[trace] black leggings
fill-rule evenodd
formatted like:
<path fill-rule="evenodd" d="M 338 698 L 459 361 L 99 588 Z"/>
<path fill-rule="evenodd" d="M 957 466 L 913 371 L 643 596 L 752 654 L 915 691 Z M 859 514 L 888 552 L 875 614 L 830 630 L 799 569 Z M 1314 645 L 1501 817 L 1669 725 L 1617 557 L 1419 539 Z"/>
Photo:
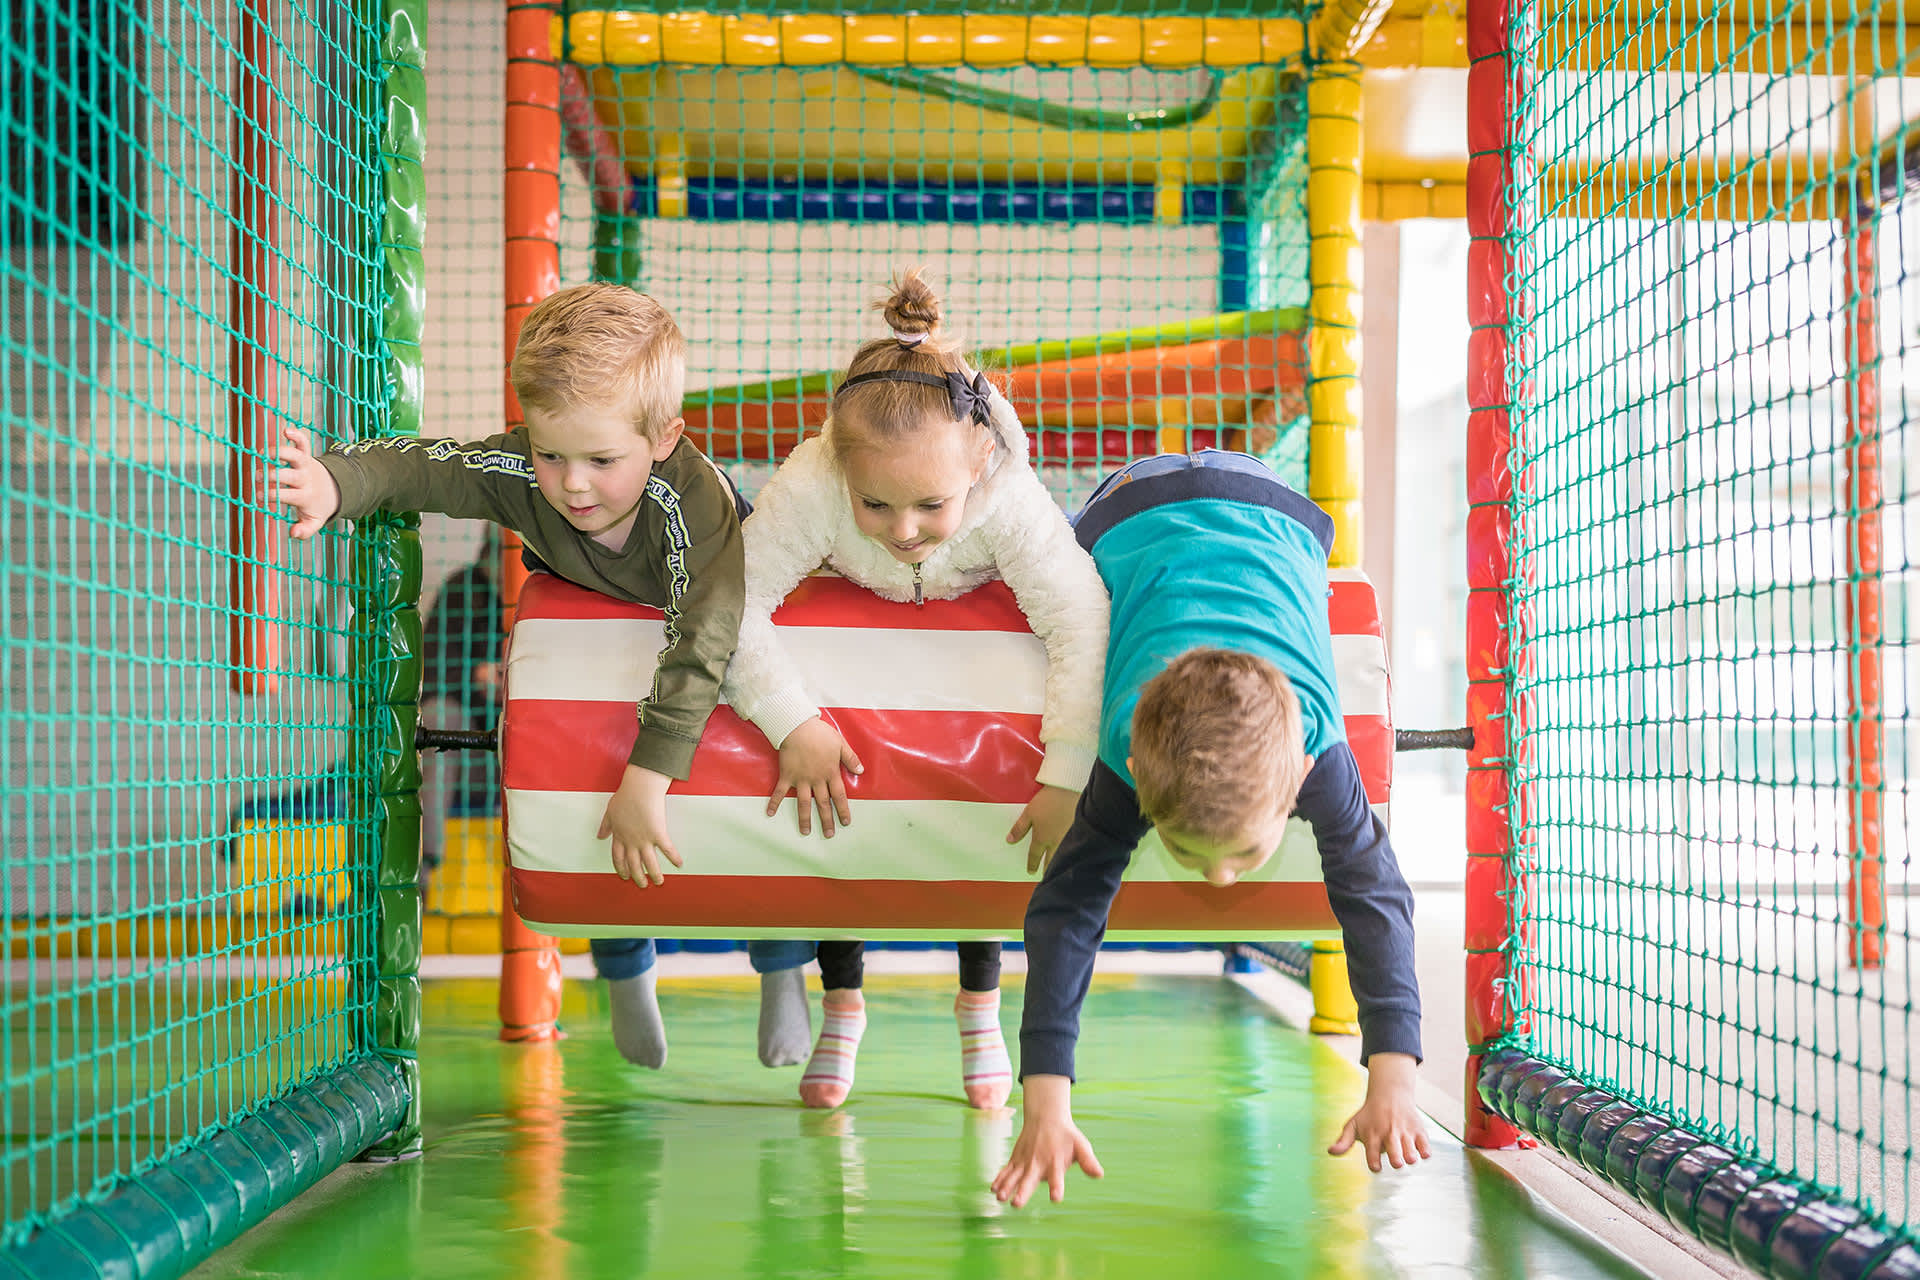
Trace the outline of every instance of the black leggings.
<path fill-rule="evenodd" d="M 864 942 L 857 941 L 821 941 L 816 951 L 824 989 L 861 989 L 864 973 Z M 959 960 L 960 985 L 965 991 L 981 993 L 997 991 L 1000 981 L 1002 944 L 996 941 L 961 941 L 956 944 Z"/>

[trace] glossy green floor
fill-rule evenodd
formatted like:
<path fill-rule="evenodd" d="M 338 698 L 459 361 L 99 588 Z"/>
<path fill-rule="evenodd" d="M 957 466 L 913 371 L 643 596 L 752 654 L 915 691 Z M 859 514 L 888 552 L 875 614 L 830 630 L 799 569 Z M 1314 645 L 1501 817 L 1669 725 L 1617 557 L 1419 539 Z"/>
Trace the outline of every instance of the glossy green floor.
<path fill-rule="evenodd" d="M 1361 1076 L 1330 1049 L 1276 1021 L 1254 998 L 1225 980 L 1182 977 L 1100 979 L 1089 1002 L 1076 1111 L 1109 1172 L 1100 1183 L 1075 1176 L 1067 1203 L 1006 1211 L 985 1190 L 1010 1141 L 1013 1117 L 974 1114 L 960 1101 L 950 979 L 886 977 L 869 984 L 870 1018 L 854 1100 L 837 1114 L 808 1113 L 792 1097 L 799 1068 L 767 1071 L 753 1057 L 756 988 L 746 979 L 663 981 L 662 1001 L 673 1039 L 669 1068 L 658 1076 L 621 1064 L 610 1046 L 599 987 L 578 983 L 568 989 L 568 1040 L 556 1046 L 508 1047 L 494 1040 L 492 983 L 454 980 L 429 984 L 424 1062 L 427 1156 L 408 1165 L 350 1168 L 201 1268 L 198 1277 L 459 1277 L 463 1280 L 613 1277 L 1137 1278 L 1427 1275 L 1584 1278 L 1634 1274 L 1567 1224 L 1537 1216 L 1508 1178 L 1436 1133 L 1436 1158 L 1414 1171 L 1371 1176 L 1358 1159 L 1332 1160 L 1322 1152 L 1359 1095 Z M 1017 1026 L 1019 986 L 1010 984 L 1005 1019 Z"/>

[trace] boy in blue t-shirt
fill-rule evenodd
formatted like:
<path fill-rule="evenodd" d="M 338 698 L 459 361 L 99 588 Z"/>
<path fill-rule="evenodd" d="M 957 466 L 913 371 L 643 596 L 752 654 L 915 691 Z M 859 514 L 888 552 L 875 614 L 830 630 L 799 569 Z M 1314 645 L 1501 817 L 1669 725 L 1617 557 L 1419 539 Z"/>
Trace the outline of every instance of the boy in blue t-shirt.
<path fill-rule="evenodd" d="M 1113 597 L 1098 760 L 1067 834 L 1031 898 L 1024 925 L 1028 968 L 1021 1042 L 1024 1124 L 1011 1158 L 993 1182 L 995 1195 L 1019 1207 L 1042 1180 L 1061 1201 L 1069 1163 L 1101 1176 L 1091 1145 L 1072 1123 L 1070 1100 L 1080 1010 L 1113 901 L 1136 845 L 1152 825 L 1175 861 L 1222 887 L 1261 867 L 1277 847 L 1291 813 L 1310 822 L 1319 845 L 1327 891 L 1348 947 L 1369 1081 L 1366 1099 L 1329 1151 L 1338 1156 L 1359 1142 L 1373 1170 L 1412 1163 L 1430 1153 L 1413 1094 L 1421 1041 L 1410 896 L 1384 829 L 1367 800 L 1338 704 L 1327 609 L 1331 519 L 1251 457 L 1212 450 L 1144 459 L 1107 478 L 1074 524 Z"/>

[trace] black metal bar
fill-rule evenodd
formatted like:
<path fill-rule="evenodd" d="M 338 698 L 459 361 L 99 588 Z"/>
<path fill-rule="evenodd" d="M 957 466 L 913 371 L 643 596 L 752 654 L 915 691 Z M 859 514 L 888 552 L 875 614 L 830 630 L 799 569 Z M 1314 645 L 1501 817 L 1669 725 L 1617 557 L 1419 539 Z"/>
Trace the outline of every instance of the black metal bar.
<path fill-rule="evenodd" d="M 414 743 L 416 751 L 436 750 L 440 751 L 467 750 L 494 753 L 497 748 L 497 736 L 494 730 L 473 730 L 439 729 L 421 725 L 416 728 Z"/>
<path fill-rule="evenodd" d="M 1474 744 L 1474 733 L 1471 727 L 1435 730 L 1401 729 L 1396 731 L 1396 752 L 1446 749 L 1459 750 L 1471 750 Z"/>

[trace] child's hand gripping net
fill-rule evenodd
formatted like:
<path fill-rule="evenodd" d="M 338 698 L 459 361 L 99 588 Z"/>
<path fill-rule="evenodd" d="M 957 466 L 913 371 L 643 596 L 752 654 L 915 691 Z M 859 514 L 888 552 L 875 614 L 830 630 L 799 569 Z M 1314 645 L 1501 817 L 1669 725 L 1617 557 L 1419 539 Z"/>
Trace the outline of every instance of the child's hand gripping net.
<path fill-rule="evenodd" d="M 548 576 L 535 574 L 522 596 L 508 661 L 501 745 L 511 876 L 519 914 L 541 932 L 573 936 L 1018 938 L 1033 880 L 1025 871 L 1025 845 L 1007 845 L 1005 833 L 1033 792 L 1047 657 L 1004 584 L 991 583 L 957 600 L 895 605 L 838 578 L 803 582 L 773 618 L 815 697 L 866 767 L 849 785 L 854 820 L 831 841 L 799 835 L 791 811 L 765 816 L 778 758 L 759 731 L 723 704 L 709 721 L 688 781 L 673 784 L 668 813 L 686 869 L 643 891 L 618 879 L 596 830 L 635 739 L 635 703 L 646 694 L 664 638 L 660 611 L 617 602 Z M 1137 854 L 1111 916 L 1111 938 L 1337 938 L 1310 830 L 1295 820 L 1277 857 L 1232 888 L 1210 887 L 1172 862 L 1150 834 Z M 1386 657 L 1372 586 L 1358 574 L 1335 574 L 1331 602 L 1334 648 L 1348 735 L 1373 804 L 1386 805 L 1393 758 Z"/>

